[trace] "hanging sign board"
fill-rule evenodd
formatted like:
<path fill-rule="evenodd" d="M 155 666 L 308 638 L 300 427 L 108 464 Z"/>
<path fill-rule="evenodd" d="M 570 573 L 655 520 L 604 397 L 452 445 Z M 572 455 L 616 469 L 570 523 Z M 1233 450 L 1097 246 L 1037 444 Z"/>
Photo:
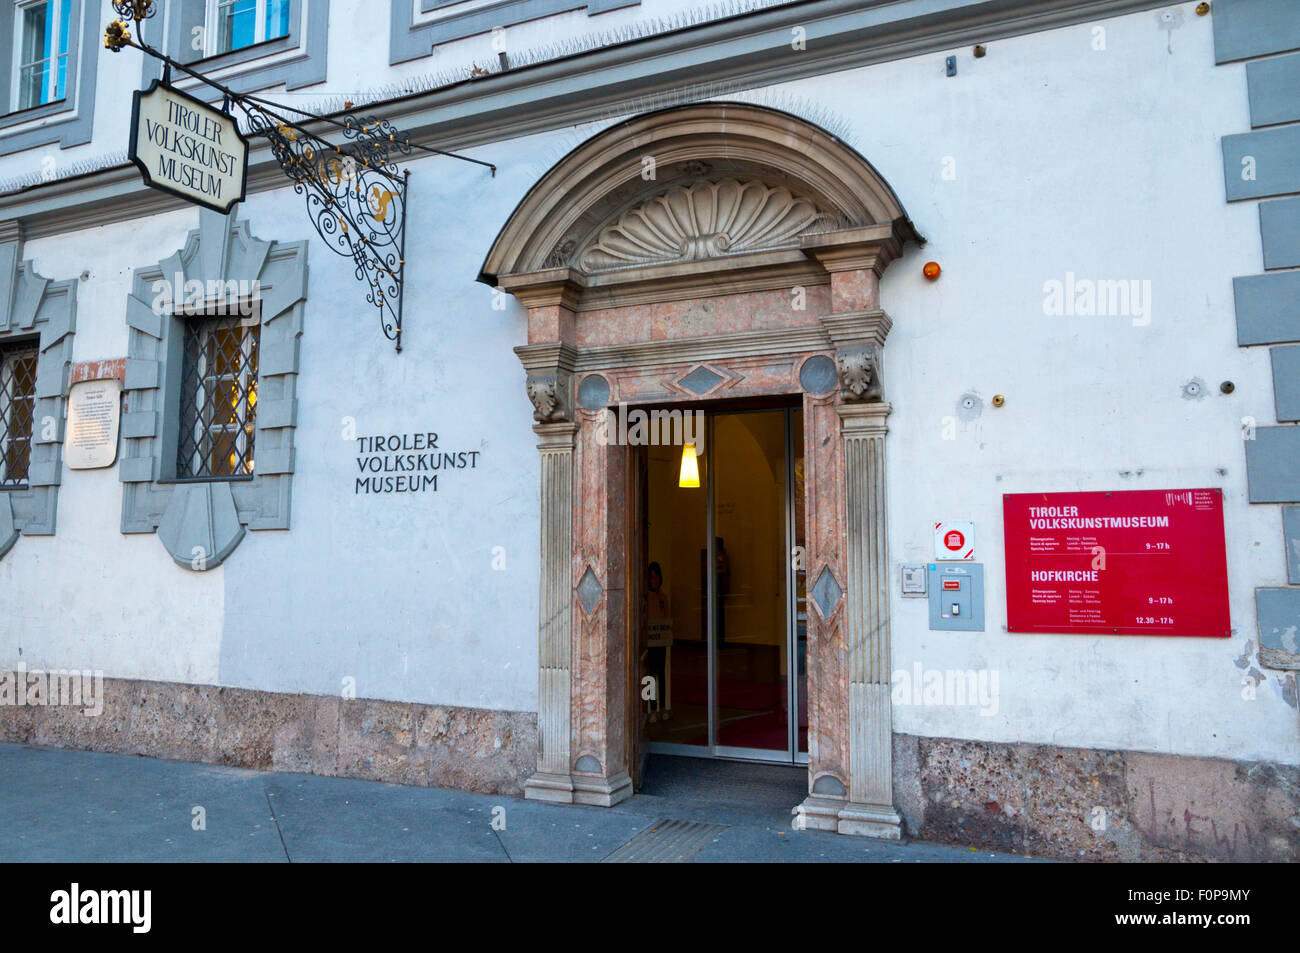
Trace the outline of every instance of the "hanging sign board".
<path fill-rule="evenodd" d="M 1007 598 L 1007 627 L 1010 632 L 1229 637 L 1230 625 L 1222 496 L 1220 489 L 1011 494 L 1003 496 Z"/>
<path fill-rule="evenodd" d="M 134 92 L 129 158 L 140 170 L 147 185 L 224 214 L 245 197 L 249 144 L 240 134 L 234 117 L 156 80 L 147 90 Z"/>
<path fill-rule="evenodd" d="M 64 454 L 69 469 L 76 470 L 101 468 L 111 466 L 116 458 L 119 430 L 122 382 L 116 379 L 103 379 L 76 383 L 70 388 Z"/>

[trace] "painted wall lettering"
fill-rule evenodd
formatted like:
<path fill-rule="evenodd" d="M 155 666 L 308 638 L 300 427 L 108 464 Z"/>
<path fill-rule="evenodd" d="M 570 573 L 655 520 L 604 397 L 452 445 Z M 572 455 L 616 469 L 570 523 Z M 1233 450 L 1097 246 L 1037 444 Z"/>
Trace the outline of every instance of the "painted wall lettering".
<path fill-rule="evenodd" d="M 398 434 L 359 436 L 355 438 L 357 450 L 354 494 L 415 493 L 438 492 L 439 478 L 448 471 L 477 469 L 481 451 L 445 450 L 439 447 L 439 435 L 431 430 Z"/>

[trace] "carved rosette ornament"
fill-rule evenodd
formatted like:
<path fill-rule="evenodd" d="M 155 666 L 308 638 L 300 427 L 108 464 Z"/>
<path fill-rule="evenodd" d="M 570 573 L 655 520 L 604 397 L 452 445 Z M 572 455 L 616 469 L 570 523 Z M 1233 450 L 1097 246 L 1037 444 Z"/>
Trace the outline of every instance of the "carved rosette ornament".
<path fill-rule="evenodd" d="M 836 356 L 842 398 L 847 402 L 866 402 L 882 400 L 882 392 L 877 351 L 874 347 L 850 351 L 841 351 Z"/>

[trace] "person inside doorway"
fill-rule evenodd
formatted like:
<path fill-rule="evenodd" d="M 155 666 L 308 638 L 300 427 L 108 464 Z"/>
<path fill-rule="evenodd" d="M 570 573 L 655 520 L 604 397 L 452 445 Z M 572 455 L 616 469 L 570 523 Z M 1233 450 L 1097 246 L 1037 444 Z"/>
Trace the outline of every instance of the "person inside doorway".
<path fill-rule="evenodd" d="M 654 679 L 655 694 L 649 703 L 649 721 L 654 722 L 671 718 L 671 687 L 669 681 L 671 673 L 672 620 L 668 597 L 663 591 L 663 573 L 659 563 L 651 561 L 648 567 L 647 578 L 646 614 L 648 633 L 648 667 L 650 676 Z"/>
<path fill-rule="evenodd" d="M 650 620 L 669 618 L 667 595 L 662 590 L 663 581 L 661 568 L 658 562 L 651 561 L 648 568 L 648 594 L 647 599 L 648 616 Z"/>

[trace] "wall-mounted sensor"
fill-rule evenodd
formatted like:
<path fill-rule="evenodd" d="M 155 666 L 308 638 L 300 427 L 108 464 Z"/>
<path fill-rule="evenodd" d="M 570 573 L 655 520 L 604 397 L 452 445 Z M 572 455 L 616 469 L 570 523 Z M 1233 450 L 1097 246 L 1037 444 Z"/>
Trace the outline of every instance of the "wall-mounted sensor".
<path fill-rule="evenodd" d="M 948 56 L 946 59 L 946 74 L 949 78 L 957 75 L 957 62 L 955 56 Z"/>
<path fill-rule="evenodd" d="M 973 52 L 975 58 L 982 58 L 986 56 L 987 50 L 984 45 L 981 44 L 974 47 Z"/>
<path fill-rule="evenodd" d="M 1234 392 L 1235 388 L 1235 383 L 1229 380 L 1227 381 L 1223 381 L 1220 385 L 1220 389 L 1223 394 L 1230 394 Z"/>
<path fill-rule="evenodd" d="M 998 407 L 1002 407 L 1005 403 L 1005 397 L 999 393 L 992 398 L 992 402 L 993 406 Z"/>

